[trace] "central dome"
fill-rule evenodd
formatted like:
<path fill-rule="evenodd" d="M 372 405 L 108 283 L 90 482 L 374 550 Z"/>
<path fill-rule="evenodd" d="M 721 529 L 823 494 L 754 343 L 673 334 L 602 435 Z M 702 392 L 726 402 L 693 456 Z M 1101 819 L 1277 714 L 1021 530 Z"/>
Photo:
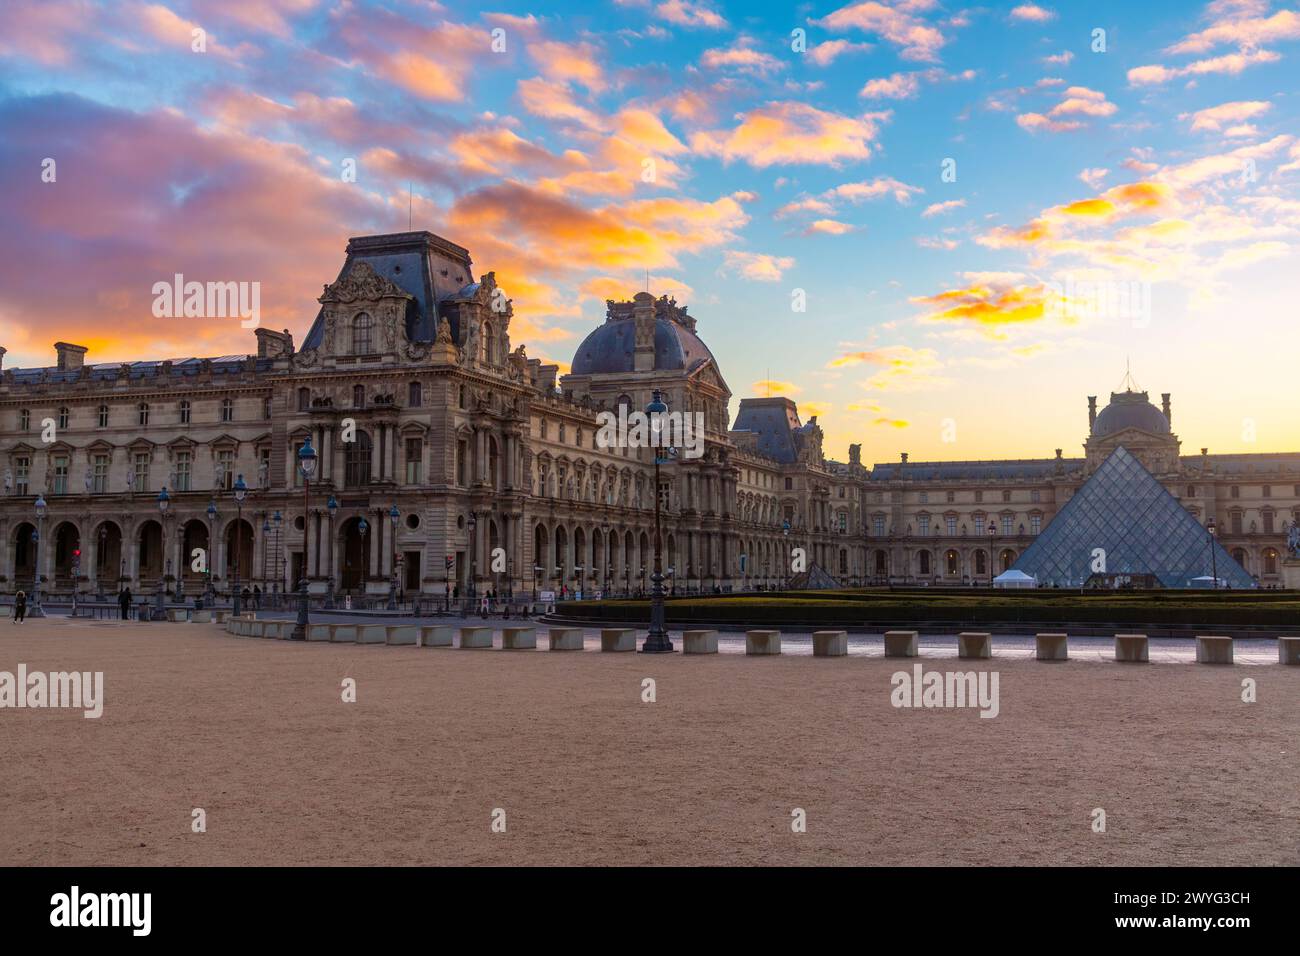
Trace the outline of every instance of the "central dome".
<path fill-rule="evenodd" d="M 1117 433 L 1129 428 L 1135 428 L 1154 434 L 1167 435 L 1171 433 L 1169 420 L 1162 411 L 1150 403 L 1147 392 L 1126 391 L 1121 393 L 1112 393 L 1110 404 L 1099 413 L 1091 431 L 1094 437 L 1103 437 Z"/>
<path fill-rule="evenodd" d="M 636 323 L 631 303 L 610 303 L 610 309 L 605 323 L 593 330 L 584 340 L 575 353 L 571 369 L 574 375 L 631 373 L 635 371 Z M 703 361 L 714 361 L 711 352 L 693 331 L 694 321 L 668 299 L 654 301 L 654 371 L 690 370 Z M 653 302 L 644 292 L 637 296 Z"/>

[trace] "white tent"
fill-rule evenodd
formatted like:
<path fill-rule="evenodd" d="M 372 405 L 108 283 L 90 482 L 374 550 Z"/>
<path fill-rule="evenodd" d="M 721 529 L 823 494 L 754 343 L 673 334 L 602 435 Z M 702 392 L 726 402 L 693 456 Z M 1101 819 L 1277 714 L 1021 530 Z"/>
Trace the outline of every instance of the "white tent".
<path fill-rule="evenodd" d="M 1014 569 L 1010 569 L 995 578 L 992 585 L 996 588 L 1036 588 L 1038 584 L 1036 578 Z"/>

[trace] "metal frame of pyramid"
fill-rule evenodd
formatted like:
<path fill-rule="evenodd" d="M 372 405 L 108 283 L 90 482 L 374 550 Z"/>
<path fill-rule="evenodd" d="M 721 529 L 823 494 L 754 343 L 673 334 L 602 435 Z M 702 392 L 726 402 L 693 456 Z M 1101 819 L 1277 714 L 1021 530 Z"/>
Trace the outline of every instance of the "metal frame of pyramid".
<path fill-rule="evenodd" d="M 1216 564 L 1219 581 L 1234 589 L 1257 587 L 1256 582 L 1185 508 L 1133 455 L 1121 446 L 1116 448 L 1070 499 L 1012 566 L 1038 579 L 1039 586 L 1081 587 L 1094 573 L 1095 549 L 1105 551 L 1105 572 L 1113 574 L 1153 574 L 1166 588 L 1188 588 L 1193 578 L 1210 576 Z"/>

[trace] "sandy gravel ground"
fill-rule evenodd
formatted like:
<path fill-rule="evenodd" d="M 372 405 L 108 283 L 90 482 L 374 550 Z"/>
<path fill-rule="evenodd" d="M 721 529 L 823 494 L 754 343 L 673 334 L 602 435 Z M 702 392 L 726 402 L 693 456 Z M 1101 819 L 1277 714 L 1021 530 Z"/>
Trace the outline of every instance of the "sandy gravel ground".
<path fill-rule="evenodd" d="M 1001 714 L 985 720 L 974 710 L 907 710 L 890 706 L 890 675 L 907 665 L 877 658 L 648 657 L 626 654 L 479 651 L 315 644 L 234 638 L 215 625 L 127 625 L 49 620 L 17 626 L 0 620 L 0 670 L 103 670 L 107 704 L 99 721 L 69 711 L 0 709 L 0 864 L 1058 864 L 1300 864 L 1300 668 L 1040 663 L 1013 657 L 987 662 L 925 661 L 926 667 L 999 671 Z M 1258 681 L 1258 703 L 1240 701 L 1243 677 Z M 207 811 L 207 833 L 190 832 L 194 807 Z M 791 832 L 791 809 L 806 810 L 807 833 Z M 356 679 L 358 702 L 341 702 L 341 681 Z M 657 702 L 642 703 L 642 678 L 655 678 Z M 490 832 L 493 809 L 505 810 L 506 833 Z M 1107 833 L 1092 832 L 1092 810 L 1107 813 Z"/>

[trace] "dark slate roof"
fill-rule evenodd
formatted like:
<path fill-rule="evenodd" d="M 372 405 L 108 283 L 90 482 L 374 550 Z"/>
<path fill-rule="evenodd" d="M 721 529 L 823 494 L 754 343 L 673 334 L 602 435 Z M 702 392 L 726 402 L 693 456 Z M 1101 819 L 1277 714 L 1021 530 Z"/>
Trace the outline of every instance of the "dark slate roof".
<path fill-rule="evenodd" d="M 1111 394 L 1111 402 L 1098 415 L 1092 427 L 1092 436 L 1103 437 L 1117 433 L 1127 428 L 1137 428 L 1154 434 L 1170 434 L 1170 424 L 1164 413 L 1149 402 L 1148 393 L 1129 391 Z"/>
<path fill-rule="evenodd" d="M 620 319 L 606 322 L 592 331 L 579 346 L 572 363 L 572 374 L 579 375 L 634 372 L 635 322 L 631 319 Z M 712 353 L 696 335 L 668 317 L 657 317 L 655 329 L 655 370 L 691 370 L 704 361 L 713 361 Z"/>
<path fill-rule="evenodd" d="M 1300 473 L 1300 452 L 1281 453 L 1234 454 L 1208 455 L 1206 459 L 1212 475 L 1268 476 Z M 1198 455 L 1181 456 L 1181 461 L 1185 469 L 1192 472 L 1199 472 L 1202 458 Z"/>
<path fill-rule="evenodd" d="M 873 466 L 869 480 L 875 481 L 904 480 L 918 481 L 935 480 L 955 481 L 962 480 L 1038 480 L 1054 476 L 1058 462 L 1066 473 L 1085 465 L 1085 458 L 1045 459 L 938 462 L 878 463 Z"/>
<path fill-rule="evenodd" d="M 345 261 L 335 282 L 347 275 L 358 262 L 365 261 L 380 275 L 414 297 L 407 310 L 407 337 L 413 341 L 430 342 L 435 338 L 439 319 L 438 304 L 449 299 L 468 297 L 477 291 L 469 251 L 428 231 L 356 237 L 349 239 Z M 319 311 L 302 344 L 303 349 L 320 347 L 324 334 L 323 309 Z M 451 318 L 453 338 L 459 335 L 454 314 Z"/>
<path fill-rule="evenodd" d="M 757 449 L 760 454 L 783 463 L 794 463 L 798 457 L 794 437 L 795 430 L 802 428 L 794 402 L 784 397 L 742 399 L 736 419 L 731 430 L 751 432 L 757 434 Z"/>
<path fill-rule="evenodd" d="M 129 377 L 132 381 L 159 377 L 162 373 L 163 361 L 151 361 L 87 364 L 91 381 L 116 381 L 124 364 L 129 370 Z M 81 381 L 81 369 L 60 370 L 56 366 L 12 369 L 14 384 L 31 385 L 43 382 L 50 384 L 68 384 Z M 227 355 L 210 359 L 213 375 L 236 374 L 243 372 L 248 355 Z M 204 358 L 171 359 L 170 377 L 174 379 L 197 376 L 202 368 Z M 270 358 L 257 358 L 255 368 L 259 372 L 271 369 L 274 363 Z"/>

